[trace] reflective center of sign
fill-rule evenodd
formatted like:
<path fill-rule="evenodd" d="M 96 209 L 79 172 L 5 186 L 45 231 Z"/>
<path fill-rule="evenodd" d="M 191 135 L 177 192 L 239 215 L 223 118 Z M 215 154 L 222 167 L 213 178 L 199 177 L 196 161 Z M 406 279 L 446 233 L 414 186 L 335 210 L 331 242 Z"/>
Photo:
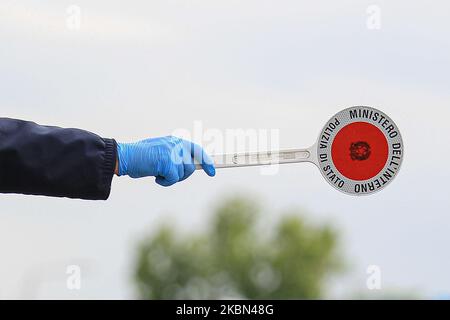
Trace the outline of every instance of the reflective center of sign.
<path fill-rule="evenodd" d="M 363 141 L 357 141 L 359 142 L 351 143 L 351 144 L 349 149 L 352 160 L 356 160 L 363 161 L 368 159 L 371 153 L 370 146 L 367 142 Z"/>
<path fill-rule="evenodd" d="M 355 122 L 347 125 L 340 130 L 336 135 L 332 144 L 331 154 L 333 162 L 336 168 L 341 174 L 350 179 L 359 181 L 373 178 L 383 169 L 387 162 L 389 149 L 387 140 L 382 131 L 374 125 L 367 122 Z"/>

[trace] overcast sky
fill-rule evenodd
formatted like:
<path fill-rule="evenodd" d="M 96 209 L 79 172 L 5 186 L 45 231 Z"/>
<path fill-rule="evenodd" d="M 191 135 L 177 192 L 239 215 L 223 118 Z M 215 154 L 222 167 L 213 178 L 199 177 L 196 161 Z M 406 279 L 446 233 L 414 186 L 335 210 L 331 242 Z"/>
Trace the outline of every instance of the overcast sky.
<path fill-rule="evenodd" d="M 332 223 L 341 229 L 343 250 L 351 266 L 350 274 L 333 285 L 330 296 L 365 290 L 366 268 L 373 263 L 381 267 L 383 288 L 398 288 L 416 291 L 428 298 L 450 293 L 450 221 L 449 172 L 450 74 L 450 4 L 446 1 L 359 1 L 236 0 L 104 1 L 99 0 L 51 1 L 18 1 L 3 0 L 0 5 L 0 116 L 28 119 L 44 124 L 84 128 L 123 141 L 170 134 L 180 128 L 193 130 L 195 121 L 200 121 L 205 129 L 279 129 L 281 148 L 307 147 L 314 142 L 325 121 L 340 109 L 354 105 L 367 105 L 380 108 L 394 119 L 402 132 L 406 153 L 401 172 L 395 181 L 383 191 L 369 197 L 356 198 L 341 194 L 328 185 L 314 166 L 305 164 L 283 166 L 277 175 L 264 176 L 258 167 L 220 171 L 213 180 L 198 172 L 188 181 L 171 188 L 160 188 L 150 179 L 132 181 L 126 178 L 114 179 L 111 197 L 106 203 L 0 194 L 0 298 L 134 298 L 135 294 L 131 279 L 136 242 L 161 222 L 172 221 L 189 232 L 206 227 L 210 210 L 229 194 L 242 193 L 254 196 L 267 206 L 268 221 L 276 218 L 276 212 L 295 207 L 304 208 L 307 219 Z M 82 291 L 66 290 L 66 267 L 71 263 L 82 267 Z M 367 28 L 369 5 L 380 10 L 380 29 Z M 79 29 L 71 19 L 77 8 L 81 9 Z"/>

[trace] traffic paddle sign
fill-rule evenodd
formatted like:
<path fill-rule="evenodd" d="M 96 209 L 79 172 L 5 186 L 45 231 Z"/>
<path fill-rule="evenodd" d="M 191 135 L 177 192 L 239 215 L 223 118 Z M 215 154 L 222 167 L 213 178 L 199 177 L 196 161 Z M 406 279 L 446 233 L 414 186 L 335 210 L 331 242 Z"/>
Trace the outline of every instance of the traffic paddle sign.
<path fill-rule="evenodd" d="M 230 154 L 212 155 L 216 168 L 229 168 L 306 162 L 310 162 L 315 164 L 329 184 L 341 192 L 352 195 L 366 195 L 379 191 L 391 183 L 398 173 L 404 156 L 402 138 L 399 130 L 394 121 L 381 111 L 367 106 L 355 106 L 343 110 L 332 116 L 320 133 L 317 141 L 311 148 L 260 152 L 238 153 Z"/>
<path fill-rule="evenodd" d="M 348 194 L 358 195 L 371 194 L 387 186 L 396 176 L 400 168 L 403 157 L 403 142 L 398 127 L 386 114 L 374 108 L 363 106 L 346 108 L 333 116 L 321 131 L 317 144 L 317 164 L 322 174 L 331 185 L 337 189 Z"/>

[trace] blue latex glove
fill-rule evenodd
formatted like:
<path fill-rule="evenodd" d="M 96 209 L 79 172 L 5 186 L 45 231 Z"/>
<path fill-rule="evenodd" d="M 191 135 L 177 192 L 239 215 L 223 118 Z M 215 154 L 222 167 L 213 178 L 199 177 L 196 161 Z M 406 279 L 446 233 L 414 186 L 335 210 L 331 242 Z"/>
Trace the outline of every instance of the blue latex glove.
<path fill-rule="evenodd" d="M 133 178 L 139 178 L 149 176 L 155 176 L 158 184 L 164 186 L 170 186 L 189 177 L 195 170 L 195 163 L 201 164 L 204 171 L 210 176 L 215 176 L 215 168 L 213 162 L 200 145 L 172 136 L 167 137 L 153 138 L 133 143 L 118 143 L 118 152 L 119 176 L 127 175 Z"/>

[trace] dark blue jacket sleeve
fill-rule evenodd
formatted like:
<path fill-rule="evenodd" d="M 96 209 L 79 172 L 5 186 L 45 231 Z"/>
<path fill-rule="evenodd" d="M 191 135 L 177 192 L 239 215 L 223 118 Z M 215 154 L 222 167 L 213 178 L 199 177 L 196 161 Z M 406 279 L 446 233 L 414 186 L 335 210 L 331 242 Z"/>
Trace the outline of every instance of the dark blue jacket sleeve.
<path fill-rule="evenodd" d="M 95 134 L 79 129 L 65 129 L 57 127 L 43 126 L 27 121 L 5 118 L 0 118 L 0 192 L 75 198 L 94 200 L 105 200 L 109 197 L 117 154 L 116 140 L 102 138 Z"/>

